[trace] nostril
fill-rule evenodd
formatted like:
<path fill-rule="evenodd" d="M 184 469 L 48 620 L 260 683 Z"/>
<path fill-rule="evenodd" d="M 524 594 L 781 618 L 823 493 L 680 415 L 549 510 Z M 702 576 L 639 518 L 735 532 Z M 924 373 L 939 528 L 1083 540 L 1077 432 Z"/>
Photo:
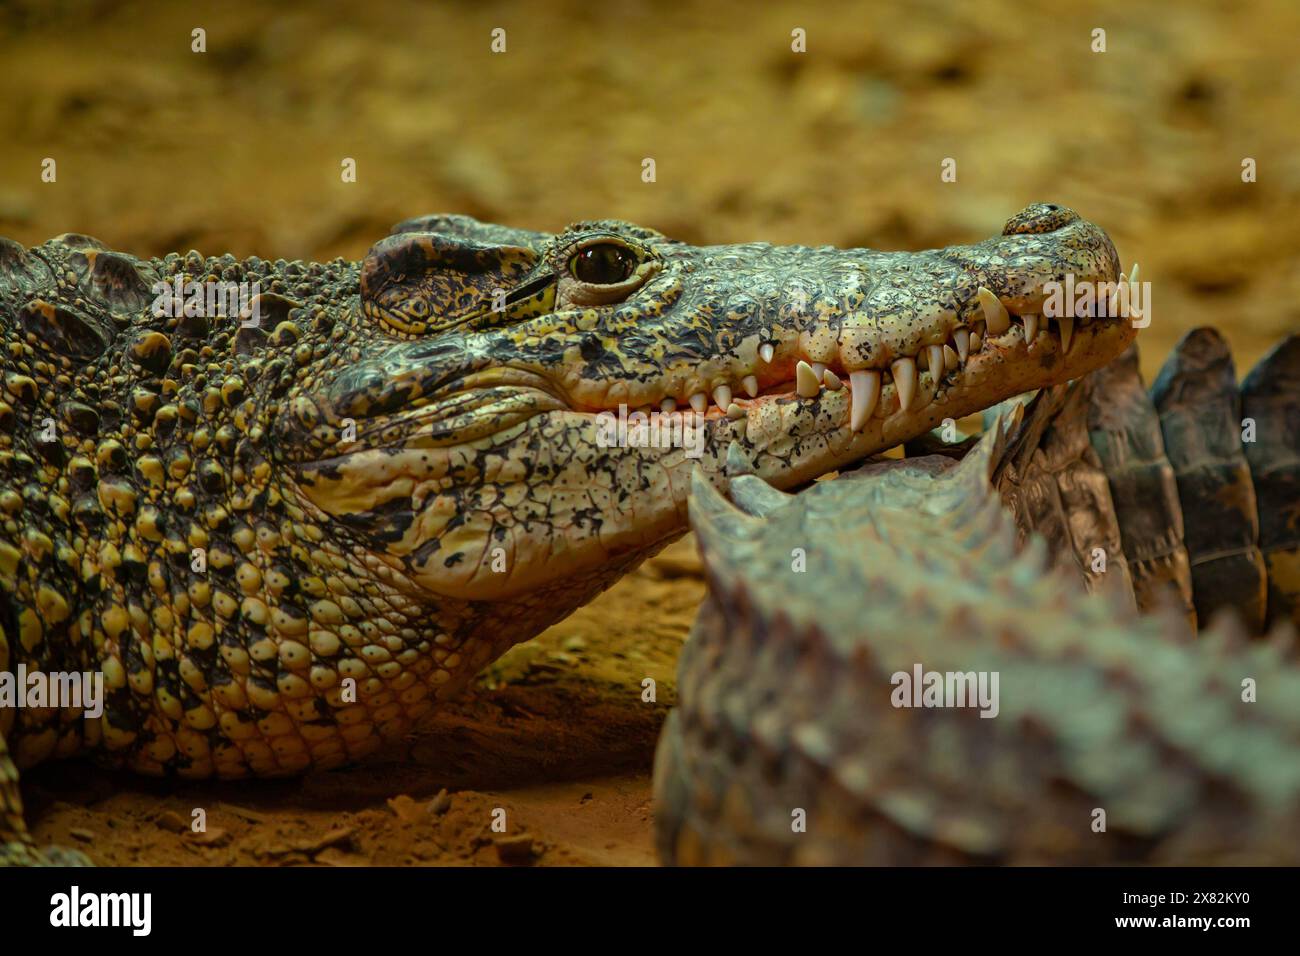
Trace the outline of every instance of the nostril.
<path fill-rule="evenodd" d="M 1079 218 L 1073 210 L 1058 204 L 1036 203 L 1028 206 L 1005 224 L 1002 235 L 1023 234 L 1041 234 L 1055 231 L 1073 222 Z"/>

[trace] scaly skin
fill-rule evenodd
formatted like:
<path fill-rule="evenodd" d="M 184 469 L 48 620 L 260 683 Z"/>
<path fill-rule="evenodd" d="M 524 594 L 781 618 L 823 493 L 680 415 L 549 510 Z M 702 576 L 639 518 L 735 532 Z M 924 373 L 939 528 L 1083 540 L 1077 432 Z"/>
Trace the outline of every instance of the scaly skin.
<path fill-rule="evenodd" d="M 1088 426 L 1092 444 L 1108 477 L 1112 502 L 1123 537 L 1122 545 L 1131 571 L 1137 607 L 1154 608 L 1163 600 L 1175 599 L 1191 626 L 1195 625 L 1190 566 L 1186 548 L 1183 513 L 1173 469 L 1168 460 L 1158 416 L 1140 377 L 1136 344 L 1119 359 L 1093 374 Z"/>
<path fill-rule="evenodd" d="M 553 237 L 444 215 L 405 222 L 360 262 L 292 263 L 176 255 L 144 262 L 71 234 L 30 250 L 0 241 L 0 319 L 4 361 L 0 413 L 0 670 L 103 671 L 108 704 L 101 720 L 85 720 L 78 710 L 0 709 L 0 734 L 18 767 L 87 751 L 142 772 L 192 777 L 294 774 L 363 757 L 463 687 L 484 664 L 563 617 L 683 531 L 691 469 L 725 489 L 727 467 L 754 471 L 789 487 L 1022 391 L 1074 378 L 1118 355 L 1136 333 L 1125 319 L 1080 319 L 1068 354 L 1046 321 L 1027 347 L 1019 317 L 994 335 L 1003 309 L 976 294 L 983 285 L 1016 314 L 1040 308 L 1043 283 L 1064 275 L 1114 282 L 1119 264 L 1107 235 L 1069 210 L 1039 204 L 1022 211 L 994 240 L 919 254 L 749 245 L 695 248 L 623 222 L 582 222 Z M 598 412 L 620 405 L 686 404 L 709 405 L 699 463 L 677 448 L 601 447 Z M 260 282 L 260 326 L 242 328 L 238 317 L 155 315 L 153 283 L 181 276 L 196 281 Z M 0 750 L 0 783 L 12 856 L 24 839 L 14 766 Z M 798 395 L 795 370 L 804 359 L 834 372 L 821 390 L 806 365 Z M 889 375 L 916 382 L 906 409 Z M 938 375 L 915 372 L 933 354 Z M 975 331 L 982 345 L 958 359 Z"/>
<path fill-rule="evenodd" d="M 690 507 L 710 590 L 680 662 L 679 701 L 662 734 L 655 769 L 657 843 L 665 862 L 770 864 L 1061 863 L 1291 864 L 1300 863 L 1300 667 L 1291 590 L 1300 499 L 1293 438 L 1300 395 L 1300 336 L 1293 336 L 1263 360 L 1241 388 L 1262 429 L 1251 459 L 1270 506 L 1262 524 L 1276 528 L 1264 552 L 1278 573 L 1270 615 L 1283 625 L 1270 640 L 1249 641 L 1239 622 L 1223 621 L 1193 637 L 1182 600 L 1161 594 L 1166 574 L 1143 575 L 1138 604 L 1168 603 L 1162 612 L 1140 617 L 1116 532 L 1106 477 L 1128 489 L 1135 472 L 1151 475 L 1150 405 L 1115 383 L 1109 369 L 1040 395 L 1009 430 L 998 424 L 959 464 L 939 455 L 875 463 L 790 497 L 749 476 L 732 480 L 733 507 L 699 480 Z M 1000 711 L 990 720 L 967 708 L 906 709 L 893 706 L 891 677 L 920 663 L 926 671 L 999 674 Z M 1175 554 L 1174 539 L 1144 520 L 1119 535 L 1144 547 L 1143 561 Z M 1168 439 L 1191 451 L 1207 445 L 1192 427 L 1216 432 L 1221 421 L 1214 412 Z M 1107 570 L 1090 578 L 1091 596 L 1077 586 L 1094 546 L 1110 552 Z M 1183 517 L 1176 494 L 1152 502 L 1181 533 Z M 1188 527 L 1207 521 L 1206 542 L 1224 525 L 1218 512 L 1186 513 Z M 1239 521 L 1224 526 L 1228 543 L 1241 539 Z M 803 833 L 791 826 L 799 810 L 807 816 Z M 1245 679 L 1254 683 L 1254 700 L 1243 700 Z M 1097 809 L 1105 810 L 1105 831 L 1095 829 Z"/>
<path fill-rule="evenodd" d="M 1134 568 L 1134 595 L 1139 609 L 1155 608 L 1172 599 L 1193 626 L 1205 626 L 1220 610 L 1233 609 L 1252 633 L 1286 620 L 1300 627 L 1300 333 L 1291 334 L 1263 357 L 1238 388 L 1228 345 L 1215 329 L 1200 328 L 1189 331 L 1172 351 L 1148 396 L 1138 374 L 1136 345 L 1119 360 L 1086 377 L 1078 387 L 1088 405 L 1088 429 L 1092 447 L 1109 484 L 1111 507 L 1122 533 L 1122 552 Z M 1077 526 L 1093 523 L 1076 511 L 1071 521 Z"/>
<path fill-rule="evenodd" d="M 1261 520 L 1259 544 L 1266 565 L 1268 581 L 1266 626 L 1289 620 L 1300 627 L 1300 333 L 1294 333 L 1269 352 L 1246 377 L 1240 388 L 1242 419 L 1255 423 L 1255 440 L 1244 445 Z"/>

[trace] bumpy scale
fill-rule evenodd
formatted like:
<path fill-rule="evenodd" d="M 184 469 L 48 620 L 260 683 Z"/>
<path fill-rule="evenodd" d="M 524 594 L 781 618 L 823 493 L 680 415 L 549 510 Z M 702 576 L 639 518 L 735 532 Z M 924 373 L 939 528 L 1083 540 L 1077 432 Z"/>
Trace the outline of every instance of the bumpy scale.
<path fill-rule="evenodd" d="M 1020 392 L 1072 379 L 1116 357 L 1136 334 L 1128 320 L 1090 314 L 1069 322 L 1067 334 L 1040 318 L 1045 284 L 1069 272 L 1081 280 L 1115 282 L 1119 263 L 1107 235 L 1066 208 L 1035 204 L 1014 217 L 995 239 L 916 254 L 749 244 L 698 249 L 625 222 L 583 222 L 553 236 L 438 215 L 404 222 L 359 262 L 306 263 L 185 254 L 144 261 L 71 233 L 31 249 L 0 240 L 0 671 L 103 672 L 105 713 L 89 721 L 78 708 L 0 708 L 1 857 L 30 860 L 14 768 L 88 751 L 146 773 L 196 777 L 294 774 L 362 758 L 465 685 L 485 663 L 564 616 L 684 531 L 691 471 L 726 489 L 729 470 L 753 471 L 782 486 L 795 485 Z M 705 425 L 698 459 L 678 447 L 607 446 L 598 413 L 627 407 L 697 409 Z M 249 315 L 191 304 L 187 283 L 256 292 Z"/>

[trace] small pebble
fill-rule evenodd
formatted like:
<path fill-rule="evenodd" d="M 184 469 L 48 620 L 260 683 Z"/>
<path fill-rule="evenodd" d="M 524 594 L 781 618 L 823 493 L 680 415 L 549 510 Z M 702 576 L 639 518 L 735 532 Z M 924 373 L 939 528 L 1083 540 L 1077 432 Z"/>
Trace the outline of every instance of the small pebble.
<path fill-rule="evenodd" d="M 193 833 L 190 841 L 198 845 L 215 847 L 222 846 L 229 842 L 230 836 L 229 832 L 223 828 L 213 827 L 203 832 Z"/>
<path fill-rule="evenodd" d="M 419 821 L 421 817 L 420 808 L 410 796 L 404 794 L 387 799 L 387 804 L 397 818 L 403 823 L 411 823 Z"/>
<path fill-rule="evenodd" d="M 444 788 L 429 802 L 426 808 L 428 814 L 442 816 L 450 810 L 452 803 L 452 799 L 448 791 Z"/>
<path fill-rule="evenodd" d="M 168 810 L 163 812 L 157 817 L 155 821 L 160 828 L 176 833 L 182 833 L 187 832 L 191 829 L 186 822 L 180 815 L 173 811 Z"/>

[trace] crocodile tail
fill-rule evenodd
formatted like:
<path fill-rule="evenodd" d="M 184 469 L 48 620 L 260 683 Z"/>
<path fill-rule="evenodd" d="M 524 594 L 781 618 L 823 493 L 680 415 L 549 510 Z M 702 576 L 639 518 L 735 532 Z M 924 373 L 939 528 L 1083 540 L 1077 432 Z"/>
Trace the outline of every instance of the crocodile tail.
<path fill-rule="evenodd" d="M 1204 327 L 1190 330 L 1173 349 L 1151 389 L 1168 457 L 1173 467 L 1186 523 L 1185 529 L 1198 623 L 1203 629 L 1218 609 L 1235 607 L 1252 633 L 1263 631 L 1267 590 L 1265 564 L 1258 545 L 1260 521 L 1255 491 L 1243 446 L 1241 403 L 1233 360 L 1226 341 L 1215 329 Z"/>
<path fill-rule="evenodd" d="M 1268 576 L 1267 623 L 1271 626 L 1284 622 L 1300 627 L 1300 333 L 1293 333 L 1271 350 L 1246 377 L 1240 389 L 1243 428 L 1254 426 L 1254 440 L 1244 443 L 1258 505 L 1260 520 L 1259 544 Z"/>
<path fill-rule="evenodd" d="M 1107 477 L 1115 516 L 1121 531 L 1122 547 L 1129 564 L 1137 607 L 1144 612 L 1156 610 L 1170 602 L 1179 607 L 1194 630 L 1196 623 L 1190 563 L 1185 543 L 1184 516 L 1174 472 L 1167 456 L 1158 414 L 1140 375 L 1138 346 L 1134 345 L 1114 362 L 1092 374 L 1087 423 L 1091 442 Z"/>

